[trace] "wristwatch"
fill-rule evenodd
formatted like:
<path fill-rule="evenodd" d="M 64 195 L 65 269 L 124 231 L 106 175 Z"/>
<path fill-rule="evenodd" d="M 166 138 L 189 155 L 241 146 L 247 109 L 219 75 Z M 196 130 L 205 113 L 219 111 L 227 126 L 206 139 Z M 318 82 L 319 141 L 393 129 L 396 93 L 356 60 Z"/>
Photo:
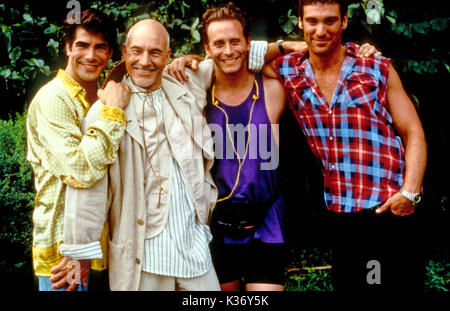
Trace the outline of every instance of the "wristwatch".
<path fill-rule="evenodd" d="M 276 42 L 278 46 L 279 50 L 283 55 L 286 54 L 284 49 L 282 45 L 283 41 L 281 38 L 280 40 L 279 40 Z"/>
<path fill-rule="evenodd" d="M 419 203 L 421 201 L 422 197 L 421 193 L 412 193 L 405 191 L 407 190 L 401 189 L 400 193 L 411 201 L 415 205 Z"/>

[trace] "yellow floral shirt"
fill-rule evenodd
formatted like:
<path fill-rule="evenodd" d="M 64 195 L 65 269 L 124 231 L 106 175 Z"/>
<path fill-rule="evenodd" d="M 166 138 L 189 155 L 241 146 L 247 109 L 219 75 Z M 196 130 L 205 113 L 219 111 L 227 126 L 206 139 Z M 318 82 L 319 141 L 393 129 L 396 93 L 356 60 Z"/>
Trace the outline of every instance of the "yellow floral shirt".
<path fill-rule="evenodd" d="M 66 185 L 78 188 L 89 188 L 102 178 L 107 171 L 107 166 L 115 161 L 119 145 L 125 129 L 125 114 L 122 109 L 103 105 L 99 119 L 87 129 L 84 135 L 81 130 L 82 122 L 90 106 L 85 97 L 86 91 L 69 75 L 65 71 L 60 69 L 56 77 L 40 89 L 32 101 L 28 109 L 27 120 L 27 140 L 28 150 L 27 159 L 33 168 L 36 193 L 33 217 L 33 245 L 32 249 L 35 274 L 39 276 L 50 276 L 50 269 L 58 264 L 62 258 L 57 250 L 63 239 L 64 207 Z M 94 259 L 92 268 L 98 270 L 105 269 L 108 263 Z M 103 237 L 102 249 L 106 251 L 107 226 L 105 226 Z"/>

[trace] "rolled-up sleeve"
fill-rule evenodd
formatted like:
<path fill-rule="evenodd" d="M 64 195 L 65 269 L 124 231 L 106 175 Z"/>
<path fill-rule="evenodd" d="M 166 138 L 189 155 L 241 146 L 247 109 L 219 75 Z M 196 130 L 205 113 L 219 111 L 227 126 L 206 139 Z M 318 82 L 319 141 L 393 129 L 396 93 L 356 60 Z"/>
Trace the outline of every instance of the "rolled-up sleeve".
<path fill-rule="evenodd" d="M 257 72 L 261 71 L 265 63 L 264 59 L 268 48 L 268 42 L 266 41 L 258 41 L 252 40 L 251 43 L 251 47 L 249 53 L 249 61 L 248 68 L 250 71 Z"/>
<path fill-rule="evenodd" d="M 107 218 L 110 202 L 108 191 L 108 175 L 107 175 L 93 187 L 89 189 L 79 189 L 68 186 L 66 190 L 64 222 L 64 233 L 63 244 L 60 245 L 59 250 L 62 255 L 74 259 L 87 259 L 102 258 L 102 252 L 100 242 L 102 231 Z"/>

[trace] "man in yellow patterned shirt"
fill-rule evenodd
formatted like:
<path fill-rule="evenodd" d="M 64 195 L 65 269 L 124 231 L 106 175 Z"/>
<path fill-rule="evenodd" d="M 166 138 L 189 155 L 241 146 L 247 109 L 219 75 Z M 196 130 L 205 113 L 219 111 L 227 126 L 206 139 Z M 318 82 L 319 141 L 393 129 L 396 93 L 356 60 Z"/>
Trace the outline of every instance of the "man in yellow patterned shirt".
<path fill-rule="evenodd" d="M 74 24 L 74 20 L 64 21 L 64 29 L 66 37 L 65 49 L 67 57 L 67 65 L 65 70 L 60 69 L 56 77 L 39 90 L 29 106 L 27 117 L 27 130 L 28 150 L 27 159 L 32 165 L 36 190 L 35 207 L 33 214 L 33 244 L 32 251 L 34 271 L 39 280 L 39 290 L 74 289 L 78 284 L 72 283 L 69 288 L 67 282 L 70 259 L 61 257 L 57 247 L 62 243 L 64 226 L 64 204 L 66 185 L 79 188 L 90 188 L 107 173 L 107 166 L 115 161 L 119 145 L 126 125 L 124 109 L 129 101 L 129 88 L 125 84 L 110 82 L 103 90 L 98 88 L 97 81 L 112 55 L 116 39 L 115 27 L 110 19 L 99 10 L 89 9 L 81 12 L 81 24 Z M 99 97 L 103 104 L 99 119 L 88 128 L 84 135 L 81 130 L 81 124 L 88 110 Z M 106 263 L 99 261 L 92 261 L 92 269 L 101 270 L 106 269 Z M 75 265 L 84 270 L 89 270 L 89 261 L 80 261 Z M 78 290 L 86 290 L 88 281 L 84 279 L 78 286 Z M 107 226 L 104 230 L 106 239 Z"/>

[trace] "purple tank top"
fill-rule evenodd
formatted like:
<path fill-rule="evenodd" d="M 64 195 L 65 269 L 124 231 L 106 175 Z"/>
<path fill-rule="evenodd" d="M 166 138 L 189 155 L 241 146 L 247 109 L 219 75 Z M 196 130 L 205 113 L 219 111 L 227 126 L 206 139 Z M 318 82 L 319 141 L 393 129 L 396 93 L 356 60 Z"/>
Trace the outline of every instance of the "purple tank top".
<path fill-rule="evenodd" d="M 225 236 L 225 243 L 246 243 L 255 238 L 267 243 L 283 243 L 284 239 L 282 234 L 284 203 L 278 191 L 279 183 L 278 147 L 273 139 L 270 121 L 266 109 L 264 97 L 264 90 L 261 76 L 256 74 L 255 78 L 258 85 L 259 96 L 254 105 L 250 126 L 248 126 L 250 114 L 253 102 L 253 96 L 258 92 L 255 85 L 246 99 L 239 106 L 230 106 L 218 101 L 220 106 L 228 116 L 228 126 L 233 139 L 236 150 L 242 160 L 245 154 L 245 149 L 248 138 L 248 128 L 250 128 L 250 139 L 248 152 L 241 170 L 239 182 L 231 198 L 227 199 L 231 202 L 252 203 L 261 203 L 271 199 L 276 200 L 269 210 L 264 222 L 253 235 L 242 239 L 235 239 Z M 211 171 L 219 193 L 219 199 L 229 195 L 235 184 L 239 166 L 238 158 L 234 153 L 230 137 L 227 131 L 225 114 L 218 108 L 211 103 L 211 90 L 208 96 L 208 104 L 206 108 L 206 117 L 211 129 L 215 144 L 215 156 L 214 165 Z"/>

